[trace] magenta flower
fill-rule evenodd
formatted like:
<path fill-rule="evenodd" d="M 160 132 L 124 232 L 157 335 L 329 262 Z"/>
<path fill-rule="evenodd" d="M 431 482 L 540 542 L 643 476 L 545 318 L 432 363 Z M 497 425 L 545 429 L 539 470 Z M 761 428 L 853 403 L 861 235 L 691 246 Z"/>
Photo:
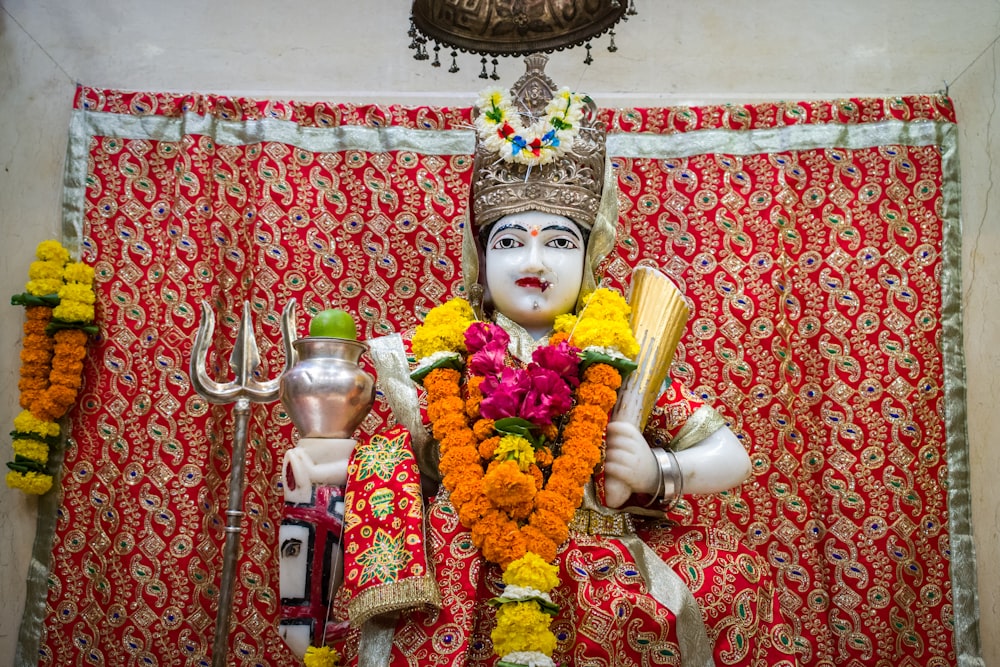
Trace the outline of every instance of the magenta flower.
<path fill-rule="evenodd" d="M 519 415 L 523 398 L 531 386 L 531 379 L 526 371 L 507 367 L 503 367 L 498 374 L 491 374 L 486 376 L 480 386 L 483 398 L 480 404 L 480 412 L 483 417 L 495 420 Z"/>
<path fill-rule="evenodd" d="M 566 413 L 572 406 L 572 390 L 565 380 L 555 371 L 535 366 L 529 368 L 527 372 L 530 385 L 524 396 L 519 416 L 541 426 L 551 423 L 556 416 Z"/>
<path fill-rule="evenodd" d="M 466 349 L 473 354 L 492 342 L 496 341 L 504 347 L 508 345 L 510 339 L 508 333 L 501 327 L 476 320 L 466 329 L 465 336 Z"/>
<path fill-rule="evenodd" d="M 487 376 L 499 373 L 503 367 L 508 344 L 510 339 L 508 334 L 499 326 L 476 322 L 467 329 L 465 335 L 466 345 L 471 354 L 468 363 L 470 372 L 476 375 Z"/>
<path fill-rule="evenodd" d="M 579 349 L 564 341 L 555 346 L 549 345 L 536 349 L 532 356 L 533 366 L 535 366 L 553 371 L 573 388 L 579 385 Z"/>

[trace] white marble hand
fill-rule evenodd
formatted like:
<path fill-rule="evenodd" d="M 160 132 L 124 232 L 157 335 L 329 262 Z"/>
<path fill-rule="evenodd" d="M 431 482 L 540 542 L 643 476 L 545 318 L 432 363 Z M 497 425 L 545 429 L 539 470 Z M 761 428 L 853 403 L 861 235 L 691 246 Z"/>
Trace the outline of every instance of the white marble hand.
<path fill-rule="evenodd" d="M 605 466 L 605 501 L 608 507 L 615 508 L 622 506 L 633 493 L 654 494 L 659 484 L 660 470 L 645 438 L 634 424 L 624 421 L 614 421 L 609 424 L 607 432 Z"/>
<path fill-rule="evenodd" d="M 751 462 L 743 445 L 728 427 L 723 427 L 692 446 L 676 453 L 676 459 L 683 478 L 683 493 L 698 494 L 716 493 L 736 487 L 751 475 Z M 612 508 L 621 507 L 633 493 L 652 494 L 656 492 L 659 484 L 660 469 L 644 437 L 632 423 L 616 420 L 608 425 L 605 467 L 605 503 Z"/>

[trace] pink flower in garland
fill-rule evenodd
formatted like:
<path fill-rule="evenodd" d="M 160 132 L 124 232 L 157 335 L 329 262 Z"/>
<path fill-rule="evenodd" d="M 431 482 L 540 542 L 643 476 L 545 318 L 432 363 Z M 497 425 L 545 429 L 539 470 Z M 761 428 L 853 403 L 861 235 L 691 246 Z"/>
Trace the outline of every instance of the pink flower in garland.
<path fill-rule="evenodd" d="M 531 380 L 526 370 L 503 367 L 498 374 L 491 374 L 486 376 L 480 386 L 483 398 L 480 404 L 480 412 L 483 417 L 496 420 L 520 415 L 523 398 L 531 387 Z"/>
<path fill-rule="evenodd" d="M 510 337 L 501 327 L 480 322 L 475 322 L 466 331 L 465 338 L 466 346 L 471 354 L 468 362 L 470 371 L 474 374 L 488 377 L 499 373 L 504 367 L 504 361 Z"/>
<path fill-rule="evenodd" d="M 565 380 L 556 371 L 534 366 L 528 368 L 527 375 L 530 380 L 530 386 L 524 395 L 519 416 L 539 426 L 543 426 L 553 422 L 554 418 L 567 412 L 572 406 L 572 390 Z"/>
<path fill-rule="evenodd" d="M 553 371 L 573 388 L 579 386 L 579 367 L 580 359 L 579 354 L 580 350 L 563 340 L 557 346 L 547 345 L 535 350 L 532 356 L 533 365 Z"/>

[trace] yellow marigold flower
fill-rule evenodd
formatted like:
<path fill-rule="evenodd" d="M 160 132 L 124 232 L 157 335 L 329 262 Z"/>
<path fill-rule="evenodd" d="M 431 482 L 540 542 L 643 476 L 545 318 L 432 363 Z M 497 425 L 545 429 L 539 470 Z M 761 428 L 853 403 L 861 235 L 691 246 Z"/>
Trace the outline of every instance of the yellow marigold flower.
<path fill-rule="evenodd" d="M 530 465 L 535 462 L 534 450 L 530 442 L 526 439 L 520 436 L 512 435 L 507 435 L 501 438 L 494 453 L 494 458 L 499 461 L 508 460 L 512 460 L 516 462 L 521 472 L 527 471 Z"/>
<path fill-rule="evenodd" d="M 48 461 L 49 448 L 47 444 L 41 441 L 24 438 L 17 438 L 12 441 L 12 445 L 15 455 L 22 456 L 31 459 L 40 463 L 44 463 Z"/>
<path fill-rule="evenodd" d="M 35 261 L 30 264 L 28 274 L 29 280 L 61 280 L 63 273 L 62 265 L 60 263 L 51 261 Z"/>
<path fill-rule="evenodd" d="M 26 284 L 25 291 L 31 295 L 36 296 L 44 296 L 50 294 L 57 294 L 64 282 L 60 279 L 39 279 L 37 280 L 29 280 Z"/>
<path fill-rule="evenodd" d="M 337 651 L 330 646 L 316 647 L 310 646 L 307 650 L 304 657 L 304 663 L 306 667 L 337 667 L 339 664 L 339 655 Z"/>
<path fill-rule="evenodd" d="M 87 323 L 93 321 L 95 316 L 95 311 L 94 306 L 71 301 L 64 301 L 53 309 L 53 318 L 68 322 L 80 322 Z"/>
<path fill-rule="evenodd" d="M 552 617 L 542 611 L 539 604 L 533 600 L 524 602 L 512 602 L 504 604 L 497 611 L 497 626 L 491 635 L 495 653 L 500 656 L 519 651 L 538 651 L 550 657 L 554 650 L 556 642 L 555 636 L 549 629 Z"/>
<path fill-rule="evenodd" d="M 54 437 L 60 435 L 60 428 L 58 423 L 50 421 L 43 421 L 35 417 L 27 410 L 22 410 L 15 418 L 13 423 L 15 430 L 24 433 L 33 433 L 38 434 L 44 437 Z"/>
<path fill-rule="evenodd" d="M 533 588 L 542 592 L 548 592 L 557 586 L 559 582 L 558 575 L 558 566 L 547 562 L 535 553 L 529 551 L 523 557 L 512 562 L 503 573 L 503 580 L 505 584 Z"/>
<path fill-rule="evenodd" d="M 580 317 L 593 317 L 601 319 L 628 319 L 631 309 L 624 297 L 616 291 L 604 287 L 593 292 L 584 299 L 585 308 Z"/>
<path fill-rule="evenodd" d="M 9 471 L 6 478 L 7 487 L 19 489 L 26 493 L 34 495 L 41 495 L 47 492 L 52 486 L 53 480 L 52 476 L 34 472 L 22 473 L 15 471 Z"/>
<path fill-rule="evenodd" d="M 88 285 L 77 283 L 67 283 L 62 286 L 58 293 L 61 301 L 74 301 L 80 303 L 91 305 L 95 302 L 96 298 L 92 288 Z"/>
<path fill-rule="evenodd" d="M 60 242 L 53 240 L 47 240 L 41 242 L 36 248 L 36 256 L 39 260 L 48 261 L 54 261 L 60 263 L 60 265 L 65 264 L 69 258 L 69 252 L 64 248 Z"/>
<path fill-rule="evenodd" d="M 554 322 L 554 328 L 555 332 L 571 333 L 577 322 L 577 318 L 574 314 L 569 313 L 557 316 Z"/>
<path fill-rule="evenodd" d="M 418 327 L 411 341 L 413 354 L 419 359 L 430 356 L 438 352 L 465 352 L 464 338 L 466 330 L 473 320 L 474 314 L 468 302 L 460 298 L 455 298 L 431 310 L 427 315 L 423 324 Z"/>
<path fill-rule="evenodd" d="M 82 262 L 71 262 L 64 267 L 63 278 L 67 281 L 82 283 L 90 286 L 94 280 L 94 269 L 90 266 Z"/>

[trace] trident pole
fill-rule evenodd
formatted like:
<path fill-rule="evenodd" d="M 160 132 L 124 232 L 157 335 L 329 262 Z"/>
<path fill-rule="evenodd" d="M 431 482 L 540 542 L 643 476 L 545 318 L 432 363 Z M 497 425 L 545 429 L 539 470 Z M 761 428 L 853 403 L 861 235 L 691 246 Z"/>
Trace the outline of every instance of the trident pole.
<path fill-rule="evenodd" d="M 221 384 L 210 377 L 206 368 L 206 357 L 214 329 L 215 320 L 214 313 L 206 301 L 201 302 L 201 318 L 194 343 L 190 365 L 190 375 L 195 391 L 213 404 L 234 404 L 234 437 L 224 533 L 223 564 L 212 653 L 212 667 L 225 667 L 228 648 L 229 630 L 242 526 L 244 483 L 247 455 L 248 427 L 252 403 L 274 402 L 278 396 L 280 377 L 266 381 L 259 381 L 254 374 L 260 365 L 260 356 L 251 324 L 249 302 L 244 302 L 241 322 L 230 360 L 230 366 L 235 378 Z M 283 311 L 281 325 L 285 347 L 285 372 L 294 362 L 294 350 L 291 345 L 295 316 L 295 301 L 290 300 Z"/>

